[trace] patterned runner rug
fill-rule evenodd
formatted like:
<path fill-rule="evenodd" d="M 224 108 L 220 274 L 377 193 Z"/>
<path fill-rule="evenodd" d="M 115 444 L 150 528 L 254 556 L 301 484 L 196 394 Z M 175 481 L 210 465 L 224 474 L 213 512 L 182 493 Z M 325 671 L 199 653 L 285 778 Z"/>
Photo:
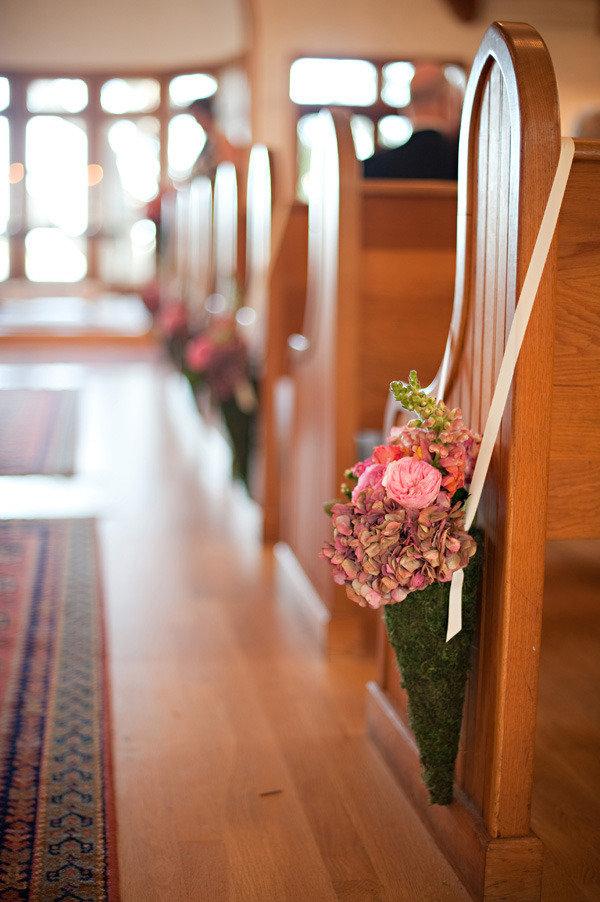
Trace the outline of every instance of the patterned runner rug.
<path fill-rule="evenodd" d="M 0 899 L 75 900 L 90 902 L 118 900 L 115 823 L 111 761 L 106 657 L 103 613 L 94 521 L 84 520 L 62 521 L 0 521 Z"/>
<path fill-rule="evenodd" d="M 0 475 L 72 475 L 74 466 L 77 426 L 78 392 L 73 391 L 33 390 L 27 389 L 17 390 L 3 388 L 0 392 Z"/>

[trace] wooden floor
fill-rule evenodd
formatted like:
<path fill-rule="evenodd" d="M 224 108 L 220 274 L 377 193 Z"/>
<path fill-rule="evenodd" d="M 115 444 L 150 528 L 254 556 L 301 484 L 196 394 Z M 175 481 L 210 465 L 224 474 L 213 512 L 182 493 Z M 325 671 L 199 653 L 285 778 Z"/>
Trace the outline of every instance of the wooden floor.
<path fill-rule="evenodd" d="M 33 362 L 22 347 L 12 354 L 5 347 L 0 358 L 0 385 L 41 384 L 79 388 L 84 403 L 77 475 L 74 480 L 2 480 L 0 516 L 97 515 L 100 520 L 110 632 L 121 881 L 124 900 L 365 900 L 462 900 L 467 898 L 448 864 L 441 858 L 363 732 L 364 684 L 371 674 L 369 662 L 342 657 L 324 662 L 293 603 L 292 588 L 268 551 L 260 549 L 258 513 L 240 489 L 229 485 L 227 452 L 220 436 L 200 425 L 184 382 L 151 359 L 95 355 L 91 364 L 71 351 L 67 362 Z M 544 671 L 535 814 L 537 828 L 550 849 L 544 899 L 600 899 L 598 849 L 600 780 L 598 687 L 600 635 L 597 590 L 586 595 L 588 605 L 573 616 L 570 594 L 555 592 L 545 638 L 549 667 Z M 574 592 L 589 577 L 597 577 L 597 555 L 590 545 L 573 567 Z M 562 631 L 577 630 L 564 645 Z"/>

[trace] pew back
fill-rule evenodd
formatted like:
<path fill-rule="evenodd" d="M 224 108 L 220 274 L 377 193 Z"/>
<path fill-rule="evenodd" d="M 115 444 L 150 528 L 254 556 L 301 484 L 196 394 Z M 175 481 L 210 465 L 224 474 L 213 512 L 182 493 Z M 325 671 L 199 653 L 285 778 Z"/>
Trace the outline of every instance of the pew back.
<path fill-rule="evenodd" d="M 189 254 L 190 250 L 189 235 L 189 221 L 190 189 L 189 183 L 179 187 L 176 192 L 175 205 L 175 264 L 179 297 L 187 299 L 189 285 Z"/>
<path fill-rule="evenodd" d="M 289 533 L 285 536 L 318 593 L 331 610 L 348 612 L 349 603 L 334 591 L 326 565 L 316 556 L 330 529 L 327 518 L 314 519 L 323 502 L 337 495 L 342 472 L 356 460 L 356 439 L 361 430 L 380 429 L 388 384 L 417 362 L 428 379 L 432 377 L 443 346 L 450 316 L 454 266 L 456 186 L 444 183 L 384 182 L 364 180 L 355 153 L 348 117 L 340 113 L 323 112 L 320 141 L 312 156 L 309 209 L 308 285 L 303 340 L 293 367 L 296 406 L 293 433 L 292 483 L 302 489 L 295 494 L 289 520 Z"/>
<path fill-rule="evenodd" d="M 245 183 L 243 173 L 237 171 L 233 162 L 225 161 L 218 165 L 215 175 L 213 201 L 213 249 L 216 292 L 224 296 L 229 305 L 236 306 L 239 292 L 243 289 L 245 277 L 246 223 Z"/>
<path fill-rule="evenodd" d="M 209 179 L 202 176 L 195 179 L 190 186 L 189 195 L 188 238 L 188 283 L 187 300 L 192 328 L 200 323 L 204 313 L 205 303 L 212 290 L 213 269 L 212 250 L 212 187 Z"/>
<path fill-rule="evenodd" d="M 246 280 L 243 304 L 253 312 L 249 316 L 246 331 L 254 360 L 260 368 L 264 354 L 265 328 L 267 313 L 268 280 L 271 257 L 272 200 L 271 181 L 271 161 L 268 149 L 263 145 L 254 145 L 251 150 L 249 158 L 246 201 Z"/>

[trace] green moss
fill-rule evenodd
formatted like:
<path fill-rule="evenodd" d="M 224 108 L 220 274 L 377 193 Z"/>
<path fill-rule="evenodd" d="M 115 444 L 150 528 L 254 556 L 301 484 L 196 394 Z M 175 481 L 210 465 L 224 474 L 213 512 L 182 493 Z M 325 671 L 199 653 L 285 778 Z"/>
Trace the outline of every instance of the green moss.
<path fill-rule="evenodd" d="M 460 735 L 466 682 L 471 662 L 471 654 L 476 622 L 481 566 L 481 536 L 476 535 L 479 550 L 466 569 L 463 590 L 462 631 L 447 643 L 445 640 L 447 625 L 450 584 L 434 584 L 426 589 L 411 593 L 404 601 L 384 608 L 384 617 L 389 640 L 396 653 L 404 687 L 408 695 L 410 724 L 418 745 L 424 781 L 428 788 L 432 804 L 448 805 L 452 801 L 455 763 Z"/>
<path fill-rule="evenodd" d="M 247 412 L 240 409 L 235 398 L 231 398 L 221 403 L 221 410 L 230 440 L 233 455 L 232 470 L 234 478 L 241 479 L 248 488 L 249 482 L 252 448 L 254 444 L 255 418 L 254 412 Z"/>

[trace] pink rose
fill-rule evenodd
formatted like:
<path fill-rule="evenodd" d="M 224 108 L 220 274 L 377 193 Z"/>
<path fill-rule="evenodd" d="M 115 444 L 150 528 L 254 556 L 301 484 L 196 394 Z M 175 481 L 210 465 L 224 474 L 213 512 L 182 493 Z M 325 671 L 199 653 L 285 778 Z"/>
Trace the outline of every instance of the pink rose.
<path fill-rule="evenodd" d="M 381 485 L 384 474 L 386 470 L 385 466 L 381 464 L 374 464 L 369 466 L 362 472 L 352 493 L 352 501 L 355 501 L 360 493 L 364 491 L 367 487 L 371 487 L 375 488 Z"/>
<path fill-rule="evenodd" d="M 439 492 L 442 479 L 441 472 L 425 461 L 414 458 L 406 457 L 399 460 L 390 462 L 386 467 L 382 482 L 387 491 L 388 495 L 404 507 L 417 510 L 423 509 L 433 503 Z"/>

